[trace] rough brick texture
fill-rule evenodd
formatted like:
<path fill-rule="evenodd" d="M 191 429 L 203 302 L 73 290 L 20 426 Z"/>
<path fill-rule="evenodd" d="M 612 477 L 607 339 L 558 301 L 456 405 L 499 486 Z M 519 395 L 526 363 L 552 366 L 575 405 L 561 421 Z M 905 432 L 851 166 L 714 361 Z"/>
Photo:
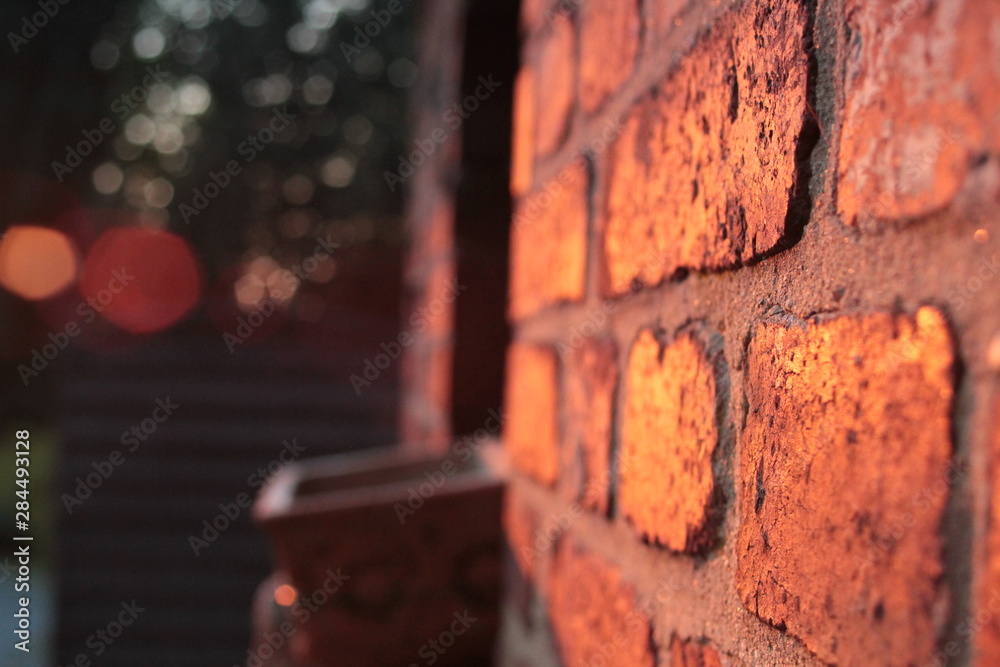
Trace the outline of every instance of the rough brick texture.
<path fill-rule="evenodd" d="M 640 45 L 640 18 L 638 0 L 589 0 L 581 4 L 579 11 L 580 31 L 580 66 L 579 87 L 580 105 L 587 112 L 593 112 L 600 108 L 610 94 L 617 90 L 632 72 Z"/>
<path fill-rule="evenodd" d="M 628 291 L 635 281 L 653 285 L 683 269 L 712 270 L 735 266 L 762 256 L 790 242 L 802 221 L 806 181 L 796 155 L 812 141 L 807 98 L 809 61 L 806 11 L 796 2 L 750 2 L 747 10 L 726 16 L 668 80 L 637 105 L 615 147 L 609 180 L 604 240 L 607 288 L 614 295 Z"/>
<path fill-rule="evenodd" d="M 587 175 L 582 165 L 574 164 L 564 170 L 542 190 L 520 202 L 512 227 L 511 250 L 510 311 L 512 318 L 518 319 L 528 316 L 544 306 L 564 301 L 574 301 L 582 298 L 586 279 L 587 234 L 588 220 L 586 193 L 587 189 Z"/>
<path fill-rule="evenodd" d="M 867 228 L 878 227 L 887 221 L 912 219 L 939 210 L 955 196 L 973 164 L 988 151 L 1000 151 L 1000 7 L 997 3 L 961 0 L 944 3 L 884 0 L 846 0 L 845 7 L 850 35 L 844 84 L 846 96 L 839 160 L 839 205 L 847 222 Z"/>
<path fill-rule="evenodd" d="M 598 663 L 610 667 L 654 667 L 655 663 L 650 644 L 650 620 L 638 607 L 633 587 L 623 580 L 619 570 L 599 556 L 583 551 L 566 538 L 560 545 L 551 581 L 551 604 L 554 630 L 565 667 L 590 667 Z"/>
<path fill-rule="evenodd" d="M 511 459 L 521 471 L 546 484 L 552 484 L 556 481 L 558 464 L 557 420 L 557 361 L 554 349 L 531 344 L 514 342 L 508 351 L 505 399 L 507 418 L 503 434 Z"/>
<path fill-rule="evenodd" d="M 737 587 L 747 608 L 770 623 L 787 628 L 825 661 L 843 665 L 921 665 L 933 653 L 939 611 L 942 546 L 939 534 L 947 494 L 928 493 L 947 481 L 950 452 L 950 414 L 953 396 L 952 345 L 946 324 L 938 311 L 922 307 L 914 318 L 884 314 L 815 319 L 804 323 L 778 317 L 758 326 L 747 354 L 746 392 L 748 405 L 739 469 L 740 483 Z"/>
<path fill-rule="evenodd" d="M 613 341 L 608 339 L 599 340 L 588 339 L 569 352 L 565 378 L 567 408 L 563 469 L 576 471 L 575 479 L 571 479 L 573 497 L 579 499 L 585 507 L 603 513 L 607 512 L 610 481 L 610 458 L 613 405 L 618 376 L 617 367 L 617 348 Z"/>
<path fill-rule="evenodd" d="M 507 446 L 520 505 L 509 505 L 506 531 L 530 582 L 507 594 L 512 618 L 523 620 L 499 651 L 504 667 L 557 664 L 556 649 L 567 664 L 745 665 L 951 667 L 1000 665 L 1000 396 L 1000 308 L 995 267 L 1000 248 L 1000 3 L 996 0 L 525 0 L 511 187 L 514 198 L 508 318 L 517 344 L 509 357 Z M 634 656 L 602 657 L 594 648 L 635 601 L 647 615 Z M 653 598 L 662 583 L 671 583 L 670 599 Z"/>
<path fill-rule="evenodd" d="M 691 335 L 684 335 L 664 348 L 650 330 L 644 330 L 632 348 L 627 371 L 625 407 L 623 412 L 620 499 L 621 511 L 645 538 L 678 551 L 695 550 L 709 542 L 712 497 L 715 487 L 711 461 L 718 441 L 716 418 L 716 383 L 712 368 L 706 359 L 704 347 Z"/>

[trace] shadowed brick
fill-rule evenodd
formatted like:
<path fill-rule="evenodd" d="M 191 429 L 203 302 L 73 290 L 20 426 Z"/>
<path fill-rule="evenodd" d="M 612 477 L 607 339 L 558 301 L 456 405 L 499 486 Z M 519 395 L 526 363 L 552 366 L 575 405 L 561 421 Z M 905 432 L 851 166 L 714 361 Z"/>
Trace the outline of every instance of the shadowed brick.
<path fill-rule="evenodd" d="M 703 346 L 690 335 L 684 335 L 664 348 L 649 330 L 644 330 L 634 345 L 629 359 L 622 431 L 621 478 L 619 496 L 621 509 L 624 515 L 645 538 L 677 551 L 698 550 L 709 541 L 710 513 L 715 486 L 712 469 L 712 457 L 719 437 L 715 418 L 716 384 L 712 369 L 706 360 Z"/>
<path fill-rule="evenodd" d="M 608 508 L 609 470 L 613 403 L 618 374 L 616 346 L 612 340 L 586 340 L 583 344 L 569 352 L 565 382 L 568 408 L 566 423 L 566 456 L 572 458 L 562 469 L 579 469 L 578 479 L 574 479 L 573 497 L 579 497 L 584 507 L 606 514 Z M 582 459 L 578 466 L 576 458 Z"/>
<path fill-rule="evenodd" d="M 561 541 L 551 583 L 551 613 L 553 627 L 565 667 L 591 667 L 599 664 L 608 667 L 654 667 L 655 663 L 650 646 L 651 628 L 649 618 L 638 608 L 633 586 L 623 581 L 619 569 L 596 555 L 582 551 L 567 538 Z"/>
<path fill-rule="evenodd" d="M 525 577 L 533 580 L 535 567 L 538 556 L 535 533 L 538 525 L 538 518 L 534 509 L 513 488 L 509 488 L 505 494 L 503 517 L 504 528 L 508 544 L 518 566 Z"/>
<path fill-rule="evenodd" d="M 512 227 L 511 249 L 510 316 L 517 320 L 536 312 L 544 306 L 564 301 L 578 301 L 583 297 L 586 277 L 587 231 L 588 220 L 587 205 L 587 176 L 582 165 L 574 164 L 565 169 L 543 189 L 520 201 Z"/>
<path fill-rule="evenodd" d="M 507 420 L 504 431 L 504 441 L 513 464 L 523 472 L 546 484 L 553 485 L 557 477 L 558 457 L 558 447 L 556 421 L 557 417 L 557 365 L 555 353 L 551 348 L 532 344 L 515 342 L 509 347 L 507 361 L 507 380 L 505 392 L 505 409 Z"/>
<path fill-rule="evenodd" d="M 794 240 L 807 212 L 807 175 L 797 152 L 810 150 L 815 138 L 807 105 L 808 55 L 807 14 L 801 3 L 762 0 L 725 15 L 680 64 L 672 76 L 636 106 L 612 152 L 603 241 L 608 294 L 626 293 L 636 283 L 654 285 L 683 269 L 716 270 L 737 266 L 775 251 Z"/>
<path fill-rule="evenodd" d="M 778 317 L 758 326 L 747 353 L 746 384 L 747 411 L 740 463 L 737 589 L 746 607 L 760 618 L 801 638 L 822 660 L 841 665 L 923 665 L 933 652 L 943 605 L 939 581 L 942 574 L 940 527 L 947 496 L 947 477 L 951 450 L 950 415 L 953 396 L 952 343 L 943 316 L 932 308 L 921 308 L 914 318 L 883 313 L 803 321 Z"/>
<path fill-rule="evenodd" d="M 959 190 L 973 163 L 986 152 L 1000 150 L 1000 32 L 1000 3 L 959 0 L 943 3 L 882 0 L 847 0 L 845 4 L 848 28 L 844 87 L 846 96 L 839 154 L 838 204 L 847 223 L 874 229 L 890 219 L 911 219 L 934 212 L 948 204 Z"/>
<path fill-rule="evenodd" d="M 640 15 L 637 0 L 588 0 L 580 5 L 580 78 L 579 93 L 581 107 L 589 113 L 598 110 L 609 95 L 617 90 L 632 74 L 640 44 Z"/>
<path fill-rule="evenodd" d="M 987 559 L 976 602 L 977 616 L 982 613 L 983 621 L 978 623 L 978 618 L 969 622 L 969 626 L 975 634 L 976 650 L 976 659 L 975 663 L 979 667 L 989 667 L 1000 663 L 1000 392 L 992 398 L 993 422 L 991 438 L 990 489 L 991 506 L 989 524 L 986 539 Z"/>

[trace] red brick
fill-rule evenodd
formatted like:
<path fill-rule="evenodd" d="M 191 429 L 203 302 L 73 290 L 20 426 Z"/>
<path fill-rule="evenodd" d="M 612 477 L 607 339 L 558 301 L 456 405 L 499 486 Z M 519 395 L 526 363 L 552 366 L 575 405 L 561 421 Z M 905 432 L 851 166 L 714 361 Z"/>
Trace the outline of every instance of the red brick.
<path fill-rule="evenodd" d="M 557 362 L 554 350 L 548 347 L 525 343 L 514 342 L 508 350 L 507 365 L 507 379 L 505 393 L 505 409 L 507 420 L 504 430 L 504 440 L 512 462 L 519 470 L 550 486 L 556 482 L 558 463 L 557 418 Z"/>
<path fill-rule="evenodd" d="M 586 278 L 587 233 L 588 224 L 587 201 L 587 176 L 582 165 L 575 163 L 565 169 L 542 190 L 520 202 L 512 225 L 511 242 L 510 314 L 513 319 L 521 319 L 536 312 L 543 307 L 565 301 L 578 301 L 583 297 Z"/>
<path fill-rule="evenodd" d="M 887 221 L 913 219 L 943 208 L 954 198 L 978 156 L 1000 149 L 1000 42 L 996 27 L 1000 22 L 1000 4 L 967 0 L 939 3 L 887 0 L 848 0 L 845 4 L 849 30 L 846 44 L 845 103 L 839 153 L 838 203 L 846 222 L 866 228 L 878 228 Z"/>
<path fill-rule="evenodd" d="M 633 587 L 622 579 L 619 569 L 595 554 L 583 551 L 569 539 L 564 539 L 560 544 L 551 582 L 551 620 L 565 667 L 590 667 L 599 664 L 609 667 L 653 667 L 655 663 L 650 646 L 651 628 L 649 619 L 638 606 Z"/>
<path fill-rule="evenodd" d="M 807 105 L 808 56 L 806 51 L 808 18 L 803 3 L 761 0 L 724 15 L 662 86 L 641 101 L 627 120 L 622 135 L 611 152 L 603 243 L 608 294 L 626 293 L 636 282 L 653 286 L 683 269 L 716 270 L 733 267 L 762 257 L 792 242 L 804 221 L 807 178 L 796 152 L 810 150 L 815 138 Z"/>
<path fill-rule="evenodd" d="M 692 639 L 683 640 L 675 636 L 671 643 L 671 660 L 670 667 L 743 667 L 744 662 L 719 652 L 712 646 L 705 642 Z"/>
<path fill-rule="evenodd" d="M 627 372 L 625 408 L 623 412 L 620 499 L 622 513 L 646 539 L 677 551 L 696 551 L 710 541 L 712 503 L 715 489 L 711 460 L 718 440 L 716 420 L 716 385 L 713 370 L 706 358 L 703 346 L 688 333 L 664 347 L 649 330 L 642 332 L 632 348 Z"/>
<path fill-rule="evenodd" d="M 553 14 L 550 30 L 540 48 L 537 70 L 537 99 L 545 101 L 536 106 L 538 115 L 536 128 L 537 136 L 537 151 L 542 155 L 550 153 L 557 148 L 565 137 L 575 98 L 575 55 L 576 39 L 573 24 L 564 13 Z"/>
<path fill-rule="evenodd" d="M 989 667 L 1000 664 L 1000 393 L 996 393 L 992 400 L 993 414 L 993 425 L 991 437 L 990 492 L 991 503 L 988 527 L 986 538 L 986 564 L 981 580 L 976 601 L 977 619 L 969 624 L 975 630 L 976 658 L 975 664 L 981 667 Z M 978 622 L 981 613 L 983 622 Z"/>
<path fill-rule="evenodd" d="M 534 71 L 526 65 L 519 73 L 515 82 L 512 150 L 511 191 L 514 196 L 521 196 L 529 190 L 533 181 L 537 104 L 536 85 Z"/>
<path fill-rule="evenodd" d="M 579 8 L 580 34 L 580 62 L 579 97 L 582 108 L 589 113 L 598 110 L 609 96 L 616 91 L 632 74 L 639 49 L 641 21 L 637 0 L 586 0 Z"/>
<path fill-rule="evenodd" d="M 573 480 L 572 495 L 580 500 L 584 508 L 607 513 L 610 481 L 610 455 L 613 406 L 617 379 L 617 348 L 611 339 L 598 340 L 588 339 L 569 352 L 565 380 L 567 407 L 563 470 L 579 470 L 578 479 Z M 577 464 L 578 458 L 582 460 L 582 465 Z"/>
<path fill-rule="evenodd" d="M 939 311 L 921 307 L 915 318 L 884 313 L 799 320 L 778 317 L 758 326 L 747 353 L 746 384 L 747 412 L 739 466 L 739 514 L 737 588 L 746 607 L 765 621 L 788 630 L 826 662 L 843 665 L 924 665 L 932 653 L 946 601 L 940 588 L 942 545 L 939 533 L 947 496 L 947 478 L 951 451 L 950 418 L 953 397 L 952 342 L 945 322 Z"/>

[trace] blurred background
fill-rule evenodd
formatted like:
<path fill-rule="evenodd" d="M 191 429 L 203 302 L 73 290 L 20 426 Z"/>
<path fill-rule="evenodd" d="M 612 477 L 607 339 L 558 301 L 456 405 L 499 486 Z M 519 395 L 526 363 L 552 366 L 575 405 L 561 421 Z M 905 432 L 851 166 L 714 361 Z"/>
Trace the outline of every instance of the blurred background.
<path fill-rule="evenodd" d="M 416 2 L 395 2 L 391 20 L 368 0 L 10 0 L 0 10 L 6 41 L 0 64 L 0 361 L 2 448 L 13 447 L 15 430 L 31 431 L 32 654 L 19 656 L 5 640 L 0 646 L 3 664 L 71 664 L 81 653 L 106 665 L 227 665 L 245 660 L 254 590 L 271 569 L 267 546 L 243 507 L 214 538 L 209 523 L 244 492 L 254 497 L 265 479 L 290 458 L 305 458 L 392 443 L 399 439 L 400 366 L 377 358 L 402 330 L 433 326 L 407 306 L 404 272 L 409 238 L 405 212 L 413 134 L 412 108 L 420 82 L 437 74 L 419 69 Z M 482 426 L 486 408 L 500 406 L 509 197 L 506 188 L 511 82 L 516 66 L 516 2 L 473 8 L 465 38 L 482 46 L 464 62 L 464 86 L 478 86 L 478 74 L 496 71 L 506 85 L 463 129 L 466 147 L 455 172 L 456 279 L 479 290 L 477 298 L 455 306 L 453 390 L 451 425 L 458 434 Z M 0 467 L 0 519 L 0 541 L 8 545 L 14 533 L 14 457 L 5 456 Z M 144 611 L 111 643 L 101 634 L 130 603 Z M 0 602 L 8 626 L 16 603 L 8 572 L 1 569 Z"/>

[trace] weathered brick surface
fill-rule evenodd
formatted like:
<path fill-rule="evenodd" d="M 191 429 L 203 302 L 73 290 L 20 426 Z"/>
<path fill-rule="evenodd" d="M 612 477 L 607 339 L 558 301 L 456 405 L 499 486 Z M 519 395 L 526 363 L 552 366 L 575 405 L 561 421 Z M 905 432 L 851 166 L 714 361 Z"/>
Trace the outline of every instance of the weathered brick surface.
<path fill-rule="evenodd" d="M 776 318 L 758 326 L 747 354 L 746 385 L 747 414 L 739 466 L 738 592 L 749 611 L 797 636 L 823 660 L 840 665 L 923 665 L 933 651 L 943 601 L 938 578 L 942 575 L 940 527 L 947 494 L 928 493 L 947 481 L 950 452 L 950 414 L 953 396 L 952 345 L 944 318 L 932 308 L 921 308 L 915 318 L 881 313 L 797 321 Z"/>
<path fill-rule="evenodd" d="M 557 478 L 558 458 L 557 424 L 558 404 L 558 383 L 556 354 L 552 348 L 532 344 L 516 342 L 508 349 L 507 366 L 507 380 L 505 392 L 505 408 L 507 419 L 504 430 L 504 440 L 511 459 L 515 466 L 523 472 L 546 484 L 553 484 Z"/>
<path fill-rule="evenodd" d="M 588 220 L 587 205 L 587 176 L 582 164 L 573 164 L 565 169 L 542 189 L 519 202 L 512 228 L 511 245 L 510 316 L 515 319 L 520 319 L 536 312 L 544 306 L 564 301 L 577 301 L 583 297 L 586 277 L 587 235 Z"/>
<path fill-rule="evenodd" d="M 599 109 L 609 95 L 616 91 L 631 74 L 635 66 L 635 59 L 640 47 L 640 14 L 637 0 L 588 0 L 581 4 L 578 12 L 580 25 L 580 66 L 579 89 L 580 103 L 585 112 L 593 112 Z"/>
<path fill-rule="evenodd" d="M 838 199 L 846 222 L 868 228 L 881 226 L 885 221 L 916 218 L 944 207 L 956 194 L 977 157 L 1000 148 L 1000 92 L 1000 5 L 994 2 L 960 0 L 944 3 L 885 0 L 846 0 L 845 7 L 849 28 L 844 86 L 846 99 L 840 145 Z"/>
<path fill-rule="evenodd" d="M 691 334 L 685 334 L 664 348 L 651 331 L 644 330 L 632 347 L 627 370 L 625 406 L 623 410 L 621 472 L 619 499 L 623 514 L 645 538 L 677 551 L 695 551 L 710 541 L 712 504 L 715 486 L 711 461 L 718 441 L 716 418 L 716 381 L 702 345 Z"/>
<path fill-rule="evenodd" d="M 797 159 L 797 151 L 808 151 L 813 141 L 807 101 L 808 60 L 808 16 L 801 3 L 760 0 L 725 15 L 665 83 L 637 105 L 611 155 L 603 244 L 608 292 L 618 294 L 628 291 L 635 281 L 653 285 L 683 269 L 716 270 L 755 260 L 793 240 L 804 220 L 807 178 Z"/>
<path fill-rule="evenodd" d="M 976 648 L 976 659 L 975 664 L 979 667 L 989 667 L 1000 663 L 1000 392 L 992 399 L 993 423 L 991 436 L 990 491 L 990 506 L 989 521 L 986 539 L 986 563 L 978 590 L 976 618 L 969 621 L 969 628 L 974 633 Z M 982 613 L 982 621 L 978 620 Z"/>
<path fill-rule="evenodd" d="M 545 102 L 537 105 L 537 151 L 543 155 L 551 152 L 558 147 L 565 136 L 571 111 L 575 100 L 576 74 L 575 56 L 576 40 L 573 24 L 564 13 L 557 13 L 552 16 L 550 31 L 540 49 L 537 71 L 538 99 Z"/>
<path fill-rule="evenodd" d="M 590 667 L 598 664 L 610 667 L 653 667 L 655 663 L 650 647 L 651 628 L 649 618 L 638 608 L 634 588 L 622 579 L 619 569 L 596 554 L 585 552 L 568 538 L 561 541 L 551 580 L 551 606 L 553 627 L 564 665 L 568 667 Z"/>
<path fill-rule="evenodd" d="M 610 451 L 614 396 L 618 378 L 617 365 L 617 348 L 612 339 L 587 339 L 579 346 L 569 351 L 565 379 L 567 407 L 563 470 L 579 470 L 572 482 L 572 493 L 586 508 L 607 513 L 610 481 Z"/>

